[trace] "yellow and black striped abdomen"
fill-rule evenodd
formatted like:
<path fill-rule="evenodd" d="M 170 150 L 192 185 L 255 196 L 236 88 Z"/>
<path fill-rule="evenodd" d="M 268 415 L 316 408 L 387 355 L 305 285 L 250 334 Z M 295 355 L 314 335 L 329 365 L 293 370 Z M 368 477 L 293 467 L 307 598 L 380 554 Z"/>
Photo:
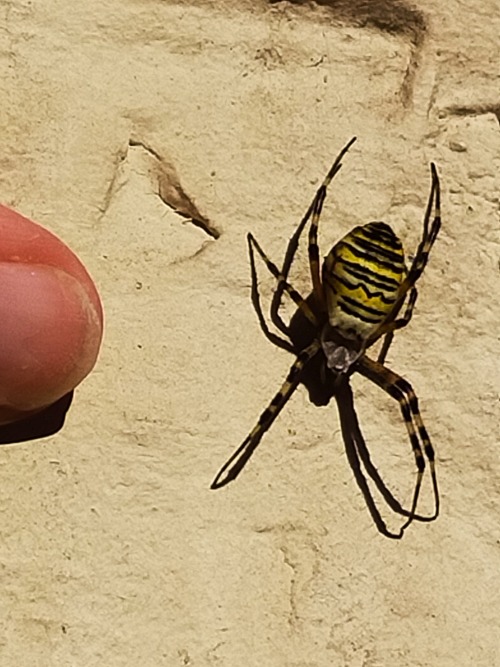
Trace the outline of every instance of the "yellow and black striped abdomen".
<path fill-rule="evenodd" d="M 323 281 L 330 324 L 347 337 L 355 336 L 365 338 L 384 321 L 394 306 L 397 299 L 398 289 L 406 274 L 403 245 L 389 226 L 382 222 L 372 222 L 362 226 L 357 227 L 340 240 L 332 249 L 323 264 Z"/>

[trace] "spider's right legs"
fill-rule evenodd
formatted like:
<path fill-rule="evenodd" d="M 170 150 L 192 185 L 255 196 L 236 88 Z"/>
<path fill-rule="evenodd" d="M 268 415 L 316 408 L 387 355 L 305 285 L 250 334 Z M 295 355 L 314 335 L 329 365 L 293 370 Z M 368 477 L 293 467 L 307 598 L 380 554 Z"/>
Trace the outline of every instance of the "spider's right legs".
<path fill-rule="evenodd" d="M 302 219 L 290 240 L 285 255 L 281 272 L 286 280 L 297 249 L 300 237 L 312 214 L 313 218 L 309 235 L 309 241 L 308 252 L 314 291 L 316 291 L 320 273 L 319 268 L 319 252 L 317 242 L 317 228 L 327 188 L 341 167 L 341 160 L 355 141 L 357 137 L 353 137 L 338 155 L 324 180 L 315 195 L 305 215 Z M 278 285 L 273 297 L 270 312 L 272 321 L 279 330 L 288 335 L 288 329 L 279 314 L 284 288 Z"/>
<path fill-rule="evenodd" d="M 372 381 L 398 401 L 408 434 L 414 455 L 417 471 L 417 477 L 410 512 L 407 520 L 401 529 L 401 534 L 415 519 L 429 521 L 434 520 L 439 515 L 439 494 L 435 469 L 435 454 L 426 429 L 423 423 L 418 404 L 418 400 L 410 384 L 401 377 L 383 365 L 373 361 L 365 355 L 358 362 L 358 372 Z M 429 464 L 435 503 L 434 513 L 428 517 L 422 517 L 416 514 L 417 505 L 422 481 L 425 469 L 424 451 Z"/>
<path fill-rule="evenodd" d="M 417 281 L 422 274 L 427 264 L 430 252 L 435 242 L 441 227 L 440 181 L 434 163 L 431 163 L 431 175 L 432 179 L 431 190 L 424 218 L 423 232 L 422 237 L 407 275 L 400 287 L 399 294 L 403 301 L 408 291 L 414 288 Z M 429 228 L 430 219 L 434 209 L 434 215 L 432 223 Z"/>
<path fill-rule="evenodd" d="M 407 325 L 411 318 L 417 296 L 415 284 L 422 274 L 427 264 L 429 255 L 439 232 L 441 225 L 440 190 L 440 183 L 435 165 L 431 162 L 431 190 L 424 218 L 422 237 L 407 275 L 400 286 L 398 300 L 394 310 L 394 318 L 404 304 L 409 291 L 409 300 L 402 318 L 394 319 L 383 324 L 377 329 L 369 345 L 381 336 L 385 336 L 381 351 L 379 355 L 379 362 L 383 362 L 393 338 L 393 332 Z M 434 210 L 434 216 L 431 224 L 430 219 Z"/>
<path fill-rule="evenodd" d="M 212 490 L 220 488 L 236 478 L 244 467 L 260 442 L 263 436 L 272 425 L 276 418 L 299 384 L 301 373 L 304 367 L 316 354 L 320 348 L 319 341 L 315 341 L 301 352 L 291 367 L 283 385 L 259 418 L 258 422 L 240 446 L 223 466 L 218 473 L 211 486 Z"/>
<path fill-rule="evenodd" d="M 391 328 L 389 332 L 385 334 L 382 346 L 377 359 L 378 363 L 382 364 L 384 363 L 389 349 L 393 339 L 395 331 L 404 327 L 410 322 L 415 304 L 418 294 L 417 289 L 414 285 L 410 291 L 409 299 L 405 310 L 402 317 L 397 319 L 391 323 Z"/>
<path fill-rule="evenodd" d="M 441 226 L 440 182 L 435 165 L 431 162 L 431 173 L 432 183 L 427 207 L 424 218 L 423 232 L 422 239 L 419 245 L 408 274 L 407 280 L 412 286 L 416 282 L 424 270 L 428 260 L 428 256 L 437 237 Z M 429 223 L 434 208 L 434 217 L 429 230 Z"/>

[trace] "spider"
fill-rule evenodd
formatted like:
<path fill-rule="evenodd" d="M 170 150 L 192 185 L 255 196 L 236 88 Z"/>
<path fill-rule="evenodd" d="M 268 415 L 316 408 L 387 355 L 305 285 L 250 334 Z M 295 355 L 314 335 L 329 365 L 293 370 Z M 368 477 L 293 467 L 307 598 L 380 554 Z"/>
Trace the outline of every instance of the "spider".
<path fill-rule="evenodd" d="M 259 421 L 218 473 L 210 488 L 217 489 L 237 478 L 263 437 L 301 382 L 308 388 L 313 404 L 325 405 L 348 385 L 349 377 L 356 372 L 369 379 L 398 401 L 415 458 L 417 474 L 410 511 L 402 511 L 407 517 L 399 536 L 415 519 L 427 521 L 435 519 L 439 512 L 439 496 L 435 468 L 435 454 L 418 408 L 418 400 L 410 384 L 386 366 L 384 362 L 395 332 L 410 323 L 417 297 L 416 283 L 424 270 L 441 225 L 440 206 L 440 183 L 435 165 L 431 162 L 431 189 L 424 217 L 422 236 L 410 267 L 406 268 L 402 243 L 385 222 L 372 222 L 355 228 L 334 245 L 323 262 L 321 272 L 317 239 L 319 222 L 328 187 L 340 168 L 342 159 L 355 141 L 355 137 L 342 149 L 316 193 L 306 213 L 289 241 L 281 271 L 267 256 L 251 232 L 247 235 L 252 281 L 252 301 L 263 333 L 272 343 L 296 356 L 283 385 L 260 416 Z M 306 298 L 300 295 L 287 280 L 298 246 L 300 237 L 309 220 L 308 252 L 312 291 Z M 263 314 L 258 287 L 255 252 L 259 255 L 277 282 L 270 308 L 270 320 L 285 338 L 270 330 Z M 416 513 L 419 494 L 426 465 L 425 458 L 429 462 L 435 505 L 433 516 L 420 516 Z M 296 303 L 297 310 L 287 326 L 279 312 L 284 292 Z M 377 361 L 368 356 L 367 351 L 380 338 L 382 342 Z"/>

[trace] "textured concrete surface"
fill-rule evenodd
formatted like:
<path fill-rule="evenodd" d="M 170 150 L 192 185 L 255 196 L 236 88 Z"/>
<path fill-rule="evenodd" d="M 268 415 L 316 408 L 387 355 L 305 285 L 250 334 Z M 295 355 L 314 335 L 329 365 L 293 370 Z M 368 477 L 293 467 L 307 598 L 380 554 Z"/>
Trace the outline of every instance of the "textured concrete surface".
<path fill-rule="evenodd" d="M 348 667 L 491 667 L 499 664 L 500 512 L 499 396 L 500 254 L 500 110 L 498 44 L 500 17 L 497 2 L 318 2 L 103 0 L 76 4 L 61 0 L 0 2 L 2 95 L 1 99 L 0 200 L 56 232 L 79 254 L 98 284 L 106 310 L 106 336 L 97 369 L 77 391 L 64 429 L 53 438 L 0 449 L 1 538 L 0 543 L 0 664 L 45 667 L 191 666 Z M 317 409 L 300 387 L 238 480 L 221 491 L 208 490 L 215 473 L 245 436 L 284 378 L 292 359 L 264 339 L 252 309 L 245 235 L 251 229 L 276 262 L 338 150 L 354 135 L 358 136 L 327 199 L 320 233 L 323 254 L 356 223 L 383 219 L 394 227 L 411 256 L 418 241 L 430 184 L 429 162 L 437 163 L 443 185 L 443 227 L 422 282 L 412 325 L 397 335 L 387 363 L 412 382 L 436 450 L 443 512 L 435 523 L 415 523 L 399 542 L 378 533 L 347 460 L 335 404 Z M 376 387 L 357 376 L 353 379 L 356 405 L 369 451 L 382 477 L 405 507 L 410 503 L 415 478 L 414 463 L 398 407 Z M 307 268 L 303 252 L 292 276 L 297 288 L 308 290 Z M 376 500 L 391 531 L 404 521 Z M 432 509 L 432 493 L 426 478 L 420 510 Z M 269 297 L 274 283 L 261 271 L 262 294 Z"/>

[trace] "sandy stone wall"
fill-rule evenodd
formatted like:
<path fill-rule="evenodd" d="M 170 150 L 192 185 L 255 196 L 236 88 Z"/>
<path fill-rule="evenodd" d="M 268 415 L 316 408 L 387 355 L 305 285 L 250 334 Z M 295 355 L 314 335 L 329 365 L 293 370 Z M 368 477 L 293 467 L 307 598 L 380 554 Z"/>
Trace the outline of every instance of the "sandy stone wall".
<path fill-rule="evenodd" d="M 50 439 L 0 449 L 1 664 L 46 667 L 190 666 L 247 667 L 492 667 L 499 664 L 500 572 L 499 332 L 500 318 L 500 110 L 498 41 L 500 9 L 497 1 L 346 1 L 149 0 L 6 0 L 0 2 L 1 94 L 0 200 L 60 235 L 84 261 L 100 289 L 106 313 L 106 336 L 97 368 L 77 391 L 65 428 Z M 264 339 L 251 305 L 246 233 L 251 230 L 276 262 L 338 151 L 354 134 L 359 138 L 345 158 L 325 205 L 320 234 L 322 254 L 356 224 L 383 219 L 394 227 L 411 257 L 418 242 L 430 185 L 429 162 L 436 162 L 442 182 L 443 227 L 422 280 L 414 320 L 395 339 L 387 364 L 412 382 L 437 453 L 442 515 L 433 523 L 414 522 L 401 541 L 380 535 L 348 463 L 336 406 L 314 407 L 300 386 L 238 480 L 218 492 L 208 489 L 217 471 L 243 439 L 284 379 L 293 358 Z M 352 378 L 357 410 L 369 452 L 386 484 L 406 508 L 411 502 L 416 468 L 397 404 L 364 378 Z M 295 286 L 307 293 L 310 278 L 304 251 L 291 275 Z M 405 519 L 390 510 L 372 489 L 388 530 L 397 532 Z M 426 476 L 419 510 L 432 512 L 432 489 Z M 266 305 L 274 282 L 260 270 L 260 285 Z"/>

